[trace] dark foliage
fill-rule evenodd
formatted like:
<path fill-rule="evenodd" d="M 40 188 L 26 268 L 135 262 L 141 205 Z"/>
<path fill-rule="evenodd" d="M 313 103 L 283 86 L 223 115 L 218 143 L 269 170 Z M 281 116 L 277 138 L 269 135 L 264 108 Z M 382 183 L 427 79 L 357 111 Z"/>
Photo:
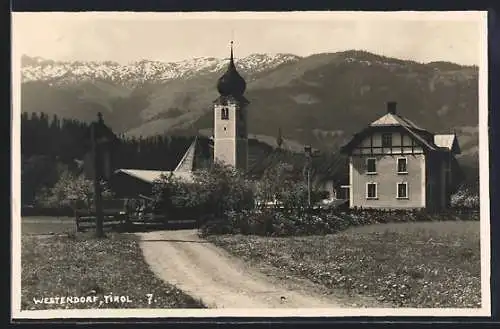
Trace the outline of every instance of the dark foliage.
<path fill-rule="evenodd" d="M 164 214 L 169 218 L 173 218 L 177 220 L 195 220 L 200 224 L 219 219 L 227 218 L 227 212 L 231 211 L 239 213 L 246 210 L 252 209 L 254 205 L 254 193 L 251 183 L 238 171 L 228 166 L 216 163 L 211 168 L 194 172 L 194 178 L 192 182 L 187 182 L 179 179 L 172 175 L 164 177 L 154 184 L 153 190 L 154 206 L 158 211 Z"/>
<path fill-rule="evenodd" d="M 22 204 L 32 204 L 41 190 L 53 187 L 63 171 L 68 170 L 76 174 L 82 171 L 82 161 L 87 151 L 85 137 L 89 127 L 88 123 L 72 119 L 60 118 L 55 114 L 50 120 L 45 113 L 35 113 L 29 114 L 25 112 L 21 115 L 22 190 Z M 139 169 L 172 170 L 176 165 L 194 138 L 190 136 L 167 136 L 160 135 L 146 138 L 128 138 L 120 135 L 120 141 L 113 153 L 113 164 L 115 168 L 132 168 Z M 199 144 L 204 157 L 208 157 L 208 139 L 202 139 Z"/>

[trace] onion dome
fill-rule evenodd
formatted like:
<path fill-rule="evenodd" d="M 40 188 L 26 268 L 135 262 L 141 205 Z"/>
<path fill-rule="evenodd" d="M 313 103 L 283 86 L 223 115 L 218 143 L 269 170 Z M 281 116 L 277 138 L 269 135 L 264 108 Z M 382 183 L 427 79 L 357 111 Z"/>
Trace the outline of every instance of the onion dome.
<path fill-rule="evenodd" d="M 221 96 L 227 96 L 240 97 L 244 94 L 246 87 L 246 83 L 242 76 L 237 72 L 236 67 L 234 63 L 233 52 L 233 43 L 231 40 L 231 48 L 230 61 L 226 72 L 218 79 L 217 88 Z"/>

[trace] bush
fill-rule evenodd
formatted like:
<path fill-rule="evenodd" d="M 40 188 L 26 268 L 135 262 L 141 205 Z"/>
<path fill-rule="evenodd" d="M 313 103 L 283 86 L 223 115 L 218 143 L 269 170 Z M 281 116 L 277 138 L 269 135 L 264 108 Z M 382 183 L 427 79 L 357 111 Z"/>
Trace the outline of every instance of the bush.
<path fill-rule="evenodd" d="M 275 166 L 269 167 L 264 173 L 263 177 L 256 185 L 256 197 L 261 203 L 265 204 L 274 203 L 282 208 L 291 209 L 298 209 L 308 207 L 308 192 L 306 183 L 298 178 L 291 167 L 284 163 L 280 163 Z M 328 192 L 311 189 L 311 203 L 313 204 L 327 197 Z"/>
<path fill-rule="evenodd" d="M 38 207 L 48 209 L 46 208 L 61 209 L 74 208 L 75 206 L 79 206 L 91 209 L 94 197 L 94 188 L 92 180 L 87 179 L 83 174 L 76 175 L 66 170 L 61 175 L 59 179 L 52 188 L 43 188 L 36 198 L 35 203 Z M 110 198 L 114 195 L 103 180 L 101 183 L 101 191 L 103 199 Z"/>
<path fill-rule="evenodd" d="M 468 208 L 479 209 L 480 200 L 478 192 L 473 192 L 471 189 L 464 186 L 459 188 L 457 192 L 451 197 L 451 206 L 455 208 Z"/>
<path fill-rule="evenodd" d="M 236 233 L 234 230 L 234 228 L 229 222 L 225 220 L 220 219 L 218 220 L 209 220 L 205 223 L 203 225 L 200 229 L 200 235 L 202 236 L 215 235 L 228 234 L 232 234 Z"/>
<path fill-rule="evenodd" d="M 346 229 L 350 227 L 382 223 L 399 222 L 442 221 L 457 220 L 478 220 L 479 216 L 476 211 L 462 212 L 451 211 L 438 214 L 430 213 L 423 210 L 395 210 L 389 211 L 370 209 L 342 211 L 320 210 L 313 211 L 299 210 L 266 209 L 262 210 L 256 209 L 251 211 L 239 212 L 227 212 L 227 220 L 211 221 L 201 227 L 202 235 L 217 234 L 235 234 L 269 236 L 288 236 L 333 234 Z"/>
<path fill-rule="evenodd" d="M 308 209 L 308 193 L 306 184 L 296 177 L 286 164 L 281 163 L 266 170 L 262 180 L 253 184 L 247 180 L 237 171 L 230 167 L 218 165 L 208 171 L 198 172 L 195 176 L 195 183 L 189 184 L 180 182 L 171 177 L 158 186 L 157 194 L 164 203 L 170 205 L 168 212 L 173 213 L 177 211 L 184 214 L 189 212 L 189 209 L 198 209 L 198 217 L 202 235 L 217 234 L 250 234 L 268 236 L 315 235 L 335 233 L 353 226 L 376 224 L 380 223 L 457 220 L 478 220 L 478 215 L 472 211 L 459 212 L 455 209 L 438 214 L 430 213 L 425 210 L 389 210 L 367 209 Z M 315 203 L 325 196 L 319 191 L 311 191 L 311 202 Z M 259 200 L 262 207 L 253 207 L 255 200 Z M 270 202 L 275 207 L 268 207 Z"/>
<path fill-rule="evenodd" d="M 162 177 L 159 181 L 155 182 L 153 189 L 153 197 L 155 201 L 155 206 L 168 216 L 179 215 L 185 217 L 186 213 L 191 219 L 195 219 L 200 223 L 204 223 L 210 221 L 220 223 L 221 220 L 227 219 L 228 213 L 235 212 L 239 213 L 254 208 L 254 193 L 253 184 L 249 181 L 238 171 L 231 167 L 216 163 L 213 167 L 208 170 L 202 170 L 194 172 L 194 178 L 193 182 L 183 181 L 172 175 Z"/>

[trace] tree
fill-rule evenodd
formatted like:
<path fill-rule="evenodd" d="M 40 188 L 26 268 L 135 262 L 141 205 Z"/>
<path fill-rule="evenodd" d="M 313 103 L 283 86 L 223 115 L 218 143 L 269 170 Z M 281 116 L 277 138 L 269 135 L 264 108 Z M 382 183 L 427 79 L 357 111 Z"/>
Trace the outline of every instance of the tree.
<path fill-rule="evenodd" d="M 33 202 L 37 193 L 43 188 L 50 188 L 57 182 L 58 176 L 63 169 L 64 171 L 64 165 L 58 163 L 51 157 L 44 155 L 35 155 L 28 157 L 22 155 L 21 176 L 21 180 L 22 204 L 29 204 Z"/>
<path fill-rule="evenodd" d="M 253 208 L 254 204 L 254 192 L 252 183 L 245 179 L 241 173 L 232 167 L 216 163 L 212 168 L 204 170 L 195 171 L 193 181 L 189 182 L 181 180 L 173 175 L 164 176 L 154 184 L 153 191 L 155 202 L 158 207 L 162 207 L 167 214 L 173 214 L 196 216 L 198 220 L 203 217 L 223 219 L 226 213 L 231 211 L 238 212 Z"/>
<path fill-rule="evenodd" d="M 293 172 L 291 165 L 279 161 L 276 165 L 268 167 L 264 172 L 263 176 L 257 186 L 257 197 L 260 202 L 265 203 L 274 203 L 277 201 L 282 202 L 284 192 L 294 187 L 294 185 L 298 183 Z"/>
<path fill-rule="evenodd" d="M 209 169 L 197 171 L 194 177 L 195 184 L 201 187 L 199 198 L 208 206 L 210 205 L 217 215 L 222 216 L 224 212 L 231 211 L 240 212 L 240 211 L 253 208 L 254 204 L 254 187 L 252 183 L 244 177 L 244 175 L 234 167 L 223 164 L 219 162 L 215 162 L 213 166 Z"/>
<path fill-rule="evenodd" d="M 268 204 L 271 203 L 276 207 L 282 207 L 288 210 L 297 209 L 304 209 L 308 204 L 308 192 L 306 183 L 297 176 L 293 166 L 283 162 L 280 162 L 266 169 L 262 178 L 257 184 L 257 190 L 256 195 L 260 203 Z M 312 203 L 318 202 L 321 197 L 321 192 L 314 189 L 311 192 L 311 199 Z"/>
<path fill-rule="evenodd" d="M 66 207 L 81 206 L 91 210 L 93 205 L 94 193 L 93 184 L 92 180 L 86 179 L 83 174 L 76 175 L 66 170 L 61 175 L 54 187 L 44 190 L 42 194 L 43 198 L 39 198 L 39 202 L 48 207 L 54 207 L 59 208 Z M 105 182 L 101 180 L 101 189 L 103 198 L 111 198 L 113 195 L 111 191 Z"/>

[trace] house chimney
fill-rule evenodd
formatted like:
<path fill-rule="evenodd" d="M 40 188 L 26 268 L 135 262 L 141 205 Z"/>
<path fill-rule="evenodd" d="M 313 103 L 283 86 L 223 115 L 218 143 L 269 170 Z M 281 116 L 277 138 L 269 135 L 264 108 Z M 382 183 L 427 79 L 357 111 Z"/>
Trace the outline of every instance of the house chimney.
<path fill-rule="evenodd" d="M 396 107 L 397 103 L 393 101 L 389 102 L 387 102 L 387 113 L 392 114 L 396 114 Z"/>

